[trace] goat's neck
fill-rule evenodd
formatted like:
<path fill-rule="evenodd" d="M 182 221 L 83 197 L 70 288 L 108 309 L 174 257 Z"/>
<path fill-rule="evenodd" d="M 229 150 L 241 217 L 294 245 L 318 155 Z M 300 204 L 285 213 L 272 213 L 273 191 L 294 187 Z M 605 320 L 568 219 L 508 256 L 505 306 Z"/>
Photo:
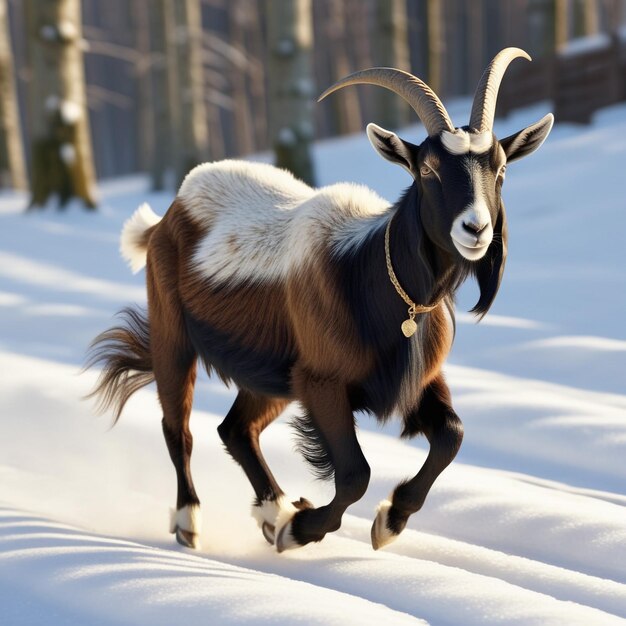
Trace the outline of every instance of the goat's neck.
<path fill-rule="evenodd" d="M 390 253 L 392 265 L 398 280 L 403 289 L 416 304 L 428 305 L 450 293 L 455 280 L 456 272 L 451 258 L 447 257 L 429 241 L 422 227 L 414 200 L 411 189 L 390 211 L 386 220 L 373 223 L 371 232 L 358 249 L 343 257 L 341 275 L 347 298 L 365 340 L 390 345 L 402 337 L 398 327 L 407 316 L 408 306 L 394 288 L 387 271 L 384 238 L 388 220 L 392 220 L 390 234 Z"/>
<path fill-rule="evenodd" d="M 429 305 L 440 299 L 450 288 L 454 271 L 454 263 L 451 256 L 440 249 L 430 241 L 424 230 L 413 194 L 417 192 L 412 188 L 400 201 L 390 215 L 390 255 L 393 268 L 401 286 L 416 304 Z"/>

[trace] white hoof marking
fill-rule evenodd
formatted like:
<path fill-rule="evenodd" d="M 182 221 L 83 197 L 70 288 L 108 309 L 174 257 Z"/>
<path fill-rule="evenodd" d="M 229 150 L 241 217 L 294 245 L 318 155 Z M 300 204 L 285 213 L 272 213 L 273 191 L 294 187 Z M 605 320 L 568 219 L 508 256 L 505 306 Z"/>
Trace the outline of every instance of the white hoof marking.
<path fill-rule="evenodd" d="M 176 511 L 172 509 L 170 512 L 170 532 L 175 533 L 177 529 L 180 529 L 196 535 L 199 535 L 201 531 L 201 513 L 199 505 L 193 504 L 195 505 L 187 505 Z"/>
<path fill-rule="evenodd" d="M 277 553 L 282 553 L 283 551 L 302 547 L 294 538 L 292 534 L 292 517 L 282 527 L 279 531 L 277 527 L 276 538 L 276 543 Z"/>
<path fill-rule="evenodd" d="M 379 503 L 377 509 L 377 513 L 371 532 L 371 539 L 374 550 L 377 550 L 387 545 L 395 540 L 399 536 L 387 528 L 388 513 L 393 503 L 387 498 Z"/>
<path fill-rule="evenodd" d="M 288 500 L 286 496 L 281 496 L 275 500 L 265 500 L 259 505 L 252 505 L 252 515 L 256 520 L 261 529 L 264 522 L 276 527 L 280 519 L 290 519 L 297 511 L 296 507 Z"/>
<path fill-rule="evenodd" d="M 275 541 L 275 531 L 274 526 L 264 521 L 261 527 L 263 536 L 270 545 L 274 545 Z"/>
<path fill-rule="evenodd" d="M 200 550 L 201 548 L 200 540 L 198 535 L 181 529 L 177 527 L 175 532 L 176 536 L 176 539 L 178 543 L 188 548 L 196 550 Z"/>

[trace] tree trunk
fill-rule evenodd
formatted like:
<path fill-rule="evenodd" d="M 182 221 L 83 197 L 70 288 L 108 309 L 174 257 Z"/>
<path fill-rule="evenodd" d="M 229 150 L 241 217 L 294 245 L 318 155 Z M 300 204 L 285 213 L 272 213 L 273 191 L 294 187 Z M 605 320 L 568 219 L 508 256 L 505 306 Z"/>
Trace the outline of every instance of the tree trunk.
<path fill-rule="evenodd" d="M 291 171 L 294 175 L 309 184 L 314 184 L 314 169 L 309 147 L 314 135 L 312 100 L 314 93 L 314 85 L 311 73 L 312 23 L 311 16 L 311 0 L 268 0 L 268 41 L 269 61 L 268 65 L 270 136 L 276 157 L 276 164 Z"/>
<path fill-rule="evenodd" d="M 136 48 L 139 55 L 135 68 L 135 72 L 137 83 L 137 109 L 136 117 L 138 125 L 138 164 L 141 171 L 147 171 L 151 169 L 154 158 L 155 141 L 154 128 L 154 99 L 152 93 L 152 82 L 151 63 L 152 59 L 150 41 L 150 15 L 151 11 L 148 0 L 135 0 L 131 6 L 133 10 L 132 21 L 135 33 Z"/>
<path fill-rule="evenodd" d="M 485 66 L 485 43 L 484 45 L 486 31 L 485 24 L 485 11 L 484 0 L 474 0 L 471 7 L 466 7 L 467 12 L 467 19 L 468 35 L 467 39 L 468 63 L 468 80 L 466 84 L 472 86 L 477 85 L 484 70 Z"/>
<path fill-rule="evenodd" d="M 0 187 L 9 187 L 22 190 L 27 188 L 27 180 L 23 146 L 21 137 L 19 113 L 15 80 L 13 68 L 14 66 L 8 20 L 8 9 L 6 0 L 0 0 Z"/>
<path fill-rule="evenodd" d="M 442 12 L 441 0 L 427 0 L 428 49 L 428 83 L 432 90 L 441 97 L 441 92 L 443 85 L 443 74 L 442 76 L 444 50 L 443 35 Z"/>
<path fill-rule="evenodd" d="M 328 12 L 325 28 L 330 55 L 330 62 L 332 82 L 339 80 L 349 74 L 351 70 L 346 49 L 347 45 L 346 20 L 344 0 L 332 0 L 327 2 Z M 329 105 L 333 107 L 334 127 L 339 134 L 348 134 L 362 131 L 361 113 L 358 95 L 358 91 L 354 89 L 344 90 L 340 96 L 332 99 Z"/>
<path fill-rule="evenodd" d="M 555 44 L 557 49 L 563 47 L 567 42 L 569 38 L 569 0 L 555 0 Z"/>
<path fill-rule="evenodd" d="M 556 14 L 554 0 L 529 0 L 528 13 L 529 39 L 528 51 L 533 58 L 546 57 L 554 52 L 556 44 L 556 25 L 555 27 Z"/>
<path fill-rule="evenodd" d="M 410 72 L 410 65 L 408 41 L 408 21 L 406 5 L 406 0 L 375 0 L 375 31 L 373 35 L 374 57 L 375 66 L 392 67 Z M 409 121 L 409 108 L 405 101 L 386 89 L 376 89 L 374 98 L 376 123 L 386 128 L 396 129 Z"/>
<path fill-rule="evenodd" d="M 27 40 L 31 73 L 29 89 L 32 143 L 32 193 L 31 206 L 44 206 L 52 195 L 58 195 L 61 207 L 73 198 L 81 198 L 87 208 L 96 208 L 95 176 L 86 99 L 82 42 L 81 8 L 80 0 L 25 0 Z"/>
<path fill-rule="evenodd" d="M 265 28 L 265 23 L 257 17 L 261 9 L 259 4 L 260 0 L 252 3 L 246 3 L 248 24 L 247 47 L 249 51 L 248 66 L 248 79 L 250 83 L 251 105 L 251 112 L 253 119 L 253 127 L 255 135 L 255 145 L 261 149 L 267 149 L 268 132 L 266 78 L 266 65 L 264 61 L 266 46 L 266 42 L 264 38 Z"/>
<path fill-rule="evenodd" d="M 151 6 L 149 12 L 150 48 L 151 52 L 150 72 L 151 80 L 153 108 L 153 128 L 154 143 L 150 169 L 153 190 L 158 191 L 165 189 L 167 172 L 174 164 L 174 152 L 172 144 L 174 135 L 168 70 L 168 48 L 167 43 L 166 20 L 170 13 L 166 6 L 169 0 L 162 0 L 155 6 Z"/>
<path fill-rule="evenodd" d="M 599 30 L 599 20 L 597 0 L 583 0 L 583 7 L 584 35 L 591 35 L 596 34 Z"/>
<path fill-rule="evenodd" d="M 231 0 L 229 15 L 229 26 L 230 42 L 237 52 L 232 64 L 231 73 L 231 82 L 236 141 L 237 145 L 237 154 L 242 155 L 251 154 L 254 150 L 254 135 L 252 127 L 252 119 L 248 94 L 248 61 L 246 47 L 246 34 L 244 30 L 246 19 L 246 3 L 239 0 Z"/>
<path fill-rule="evenodd" d="M 208 128 L 206 110 L 204 99 L 204 74 L 202 58 L 202 29 L 200 0 L 164 0 L 168 13 L 166 24 L 168 55 L 168 76 L 170 104 L 174 131 L 173 143 L 175 158 L 175 171 L 177 184 L 181 183 L 189 170 L 208 159 Z"/>

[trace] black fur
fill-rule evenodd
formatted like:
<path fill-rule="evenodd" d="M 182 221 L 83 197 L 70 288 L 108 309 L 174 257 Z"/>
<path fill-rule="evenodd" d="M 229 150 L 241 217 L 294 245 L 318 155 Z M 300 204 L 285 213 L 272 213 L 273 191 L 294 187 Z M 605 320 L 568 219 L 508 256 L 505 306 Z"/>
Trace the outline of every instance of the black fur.
<path fill-rule="evenodd" d="M 494 227 L 493 240 L 486 254 L 482 259 L 472 266 L 472 272 L 476 277 L 480 291 L 479 300 L 470 312 L 477 314 L 482 319 L 491 307 L 499 290 L 505 267 L 507 254 L 507 237 L 508 239 L 506 216 L 503 203 Z"/>
<path fill-rule="evenodd" d="M 408 366 L 413 342 L 418 340 L 419 333 L 408 341 L 400 331 L 401 322 L 407 318 L 407 306 L 397 293 L 388 276 L 385 257 L 384 238 L 386 223 L 381 223 L 360 246 L 335 257 L 335 261 L 341 268 L 336 277 L 352 313 L 361 340 L 376 353 L 380 364 L 361 385 L 350 390 L 351 401 L 354 410 L 365 410 L 383 420 L 389 417 L 396 404 L 403 376 Z M 422 304 L 431 304 L 445 295 L 451 295 L 468 273 L 468 264 L 462 261 L 453 266 L 452 258 L 443 258 L 425 234 L 421 223 L 419 187 L 415 182 L 389 211 L 389 218 L 393 219 L 390 235 L 392 263 L 400 283 L 414 302 Z M 416 323 L 423 323 L 424 314 L 416 316 Z"/>
<path fill-rule="evenodd" d="M 290 397 L 290 374 L 295 358 L 289 354 L 261 353 L 248 348 L 226 334 L 195 318 L 185 310 L 184 315 L 188 335 L 196 351 L 203 361 L 208 372 L 215 371 L 226 384 L 233 382 L 239 387 L 258 393 L 275 397 Z"/>
<path fill-rule="evenodd" d="M 328 445 L 323 435 L 316 427 L 308 413 L 304 412 L 303 414 L 294 416 L 291 421 L 291 424 L 296 433 L 296 448 L 310 465 L 315 476 L 321 480 L 333 480 L 335 471 L 334 464 L 329 451 Z"/>

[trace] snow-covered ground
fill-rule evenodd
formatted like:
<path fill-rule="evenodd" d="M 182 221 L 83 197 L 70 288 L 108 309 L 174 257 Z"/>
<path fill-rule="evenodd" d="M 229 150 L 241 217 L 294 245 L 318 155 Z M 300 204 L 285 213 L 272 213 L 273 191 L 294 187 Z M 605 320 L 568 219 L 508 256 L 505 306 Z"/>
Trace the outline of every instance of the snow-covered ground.
<path fill-rule="evenodd" d="M 350 508 L 341 529 L 323 542 L 279 555 L 266 543 L 248 513 L 252 492 L 241 471 L 223 451 L 215 431 L 235 393 L 205 376 L 198 384 L 192 424 L 195 439 L 193 470 L 204 510 L 203 551 L 193 553 L 178 546 L 167 532 L 168 512 L 175 498 L 175 477 L 161 436 L 160 413 L 153 388 L 135 395 L 118 425 L 110 431 L 110 419 L 94 417 L 92 405 L 82 400 L 98 373 L 79 374 L 86 346 L 95 334 L 112 324 L 112 314 L 127 303 L 144 301 L 143 274 L 132 276 L 117 254 L 120 224 L 145 200 L 162 213 L 172 197 L 148 193 L 145 179 L 137 177 L 102 185 L 102 209 L 94 216 L 72 206 L 67 212 L 21 213 L 26 199 L 12 194 L 0 197 L 0 623 L 12 626 L 36 624 L 297 624 L 568 624 L 626 624 L 626 269 L 623 238 L 626 231 L 626 106 L 601 111 L 592 127 L 556 126 L 542 150 L 508 169 L 504 192 L 510 226 L 509 259 L 503 286 L 491 313 L 478 327 L 469 315 L 460 312 L 455 347 L 445 369 L 467 434 L 459 457 L 437 481 L 424 507 L 394 544 L 374 553 L 368 535 L 376 505 L 402 477 L 414 474 L 426 456 L 425 443 L 399 441 L 397 424 L 384 429 L 360 416 L 360 440 L 373 472 L 367 496 Z M 361 180 L 392 200 L 408 182 L 405 173 L 378 158 L 362 136 L 320 144 L 316 150 L 320 181 Z M 331 486 L 314 481 L 295 451 L 286 417 L 266 430 L 261 441 L 270 463 L 288 493 L 320 503 L 329 497 Z M 522 111 L 495 126 L 502 137 L 541 117 L 548 106 Z M 476 297 L 475 285 L 466 285 L 459 298 L 459 312 L 470 308 Z M 467 102 L 449 107 L 455 120 L 467 119 Z M 418 140 L 418 128 L 405 131 L 406 138 Z"/>

